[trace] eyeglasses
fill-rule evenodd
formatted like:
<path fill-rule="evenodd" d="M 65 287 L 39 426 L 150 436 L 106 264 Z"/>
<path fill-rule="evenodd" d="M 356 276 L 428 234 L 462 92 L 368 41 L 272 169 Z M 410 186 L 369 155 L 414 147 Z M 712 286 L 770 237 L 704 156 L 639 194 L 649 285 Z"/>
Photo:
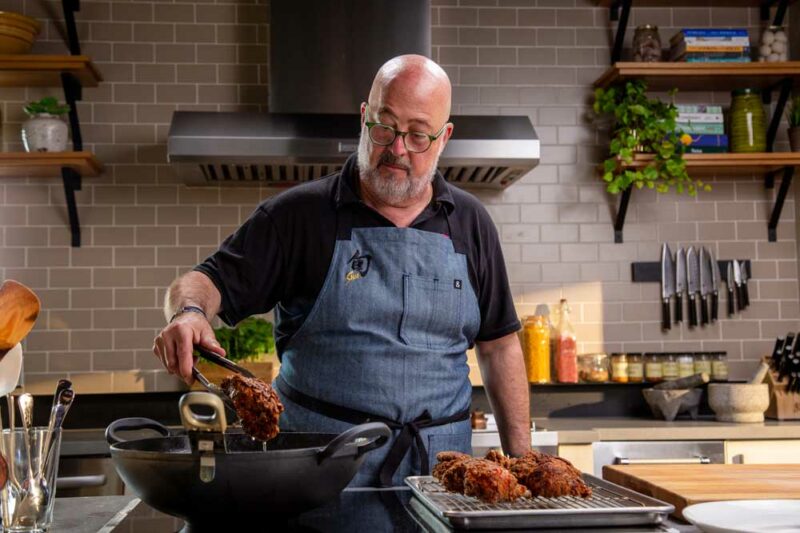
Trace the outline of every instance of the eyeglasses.
<path fill-rule="evenodd" d="M 378 122 L 365 121 L 369 134 L 370 139 L 375 145 L 386 146 L 392 145 L 398 135 L 402 136 L 406 150 L 413 153 L 421 153 L 427 151 L 435 140 L 437 140 L 445 131 L 447 123 L 442 127 L 436 135 L 430 135 L 424 132 L 410 131 L 403 132 L 392 127 Z M 368 105 L 365 112 L 368 116 Z"/>

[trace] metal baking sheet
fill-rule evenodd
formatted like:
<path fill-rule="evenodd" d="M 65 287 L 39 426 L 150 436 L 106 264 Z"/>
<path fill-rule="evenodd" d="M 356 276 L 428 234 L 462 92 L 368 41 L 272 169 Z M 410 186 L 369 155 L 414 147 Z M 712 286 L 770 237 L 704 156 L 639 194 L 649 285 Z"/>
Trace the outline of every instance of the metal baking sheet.
<path fill-rule="evenodd" d="M 439 520 L 454 528 L 461 529 L 529 529 L 657 525 L 663 523 L 674 510 L 673 506 L 585 473 L 582 478 L 593 490 L 593 495 L 589 498 L 572 497 L 546 498 L 541 497 L 520 499 L 514 502 L 489 504 L 472 497 L 446 491 L 433 476 L 411 476 L 405 480 L 416 496 Z"/>

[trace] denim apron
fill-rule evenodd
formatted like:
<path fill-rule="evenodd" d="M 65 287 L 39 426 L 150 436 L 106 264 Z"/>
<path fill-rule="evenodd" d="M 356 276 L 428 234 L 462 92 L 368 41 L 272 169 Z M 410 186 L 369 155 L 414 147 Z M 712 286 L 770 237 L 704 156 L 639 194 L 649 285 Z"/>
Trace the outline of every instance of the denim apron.
<path fill-rule="evenodd" d="M 286 408 L 279 421 L 283 430 L 338 433 L 369 420 L 386 422 L 393 431 L 393 439 L 380 449 L 370 452 L 350 486 L 379 486 L 402 485 L 405 476 L 427 474 L 437 452 L 449 449 L 471 453 L 471 429 L 469 419 L 471 392 L 466 351 L 479 330 L 481 312 L 469 279 L 466 255 L 456 252 L 451 238 L 443 234 L 396 227 L 353 228 L 350 207 L 345 207 L 337 213 L 337 241 L 323 287 L 306 317 L 282 353 L 282 366 L 274 385 Z M 298 320 L 298 311 L 280 305 L 276 307 L 276 320 Z M 451 236 L 458 235 L 457 221 L 443 208 Z"/>

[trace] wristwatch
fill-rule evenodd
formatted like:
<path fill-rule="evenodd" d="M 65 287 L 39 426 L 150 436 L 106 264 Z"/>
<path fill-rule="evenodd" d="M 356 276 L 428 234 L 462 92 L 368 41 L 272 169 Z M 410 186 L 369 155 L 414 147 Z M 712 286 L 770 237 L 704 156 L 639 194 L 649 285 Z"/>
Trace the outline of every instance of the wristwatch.
<path fill-rule="evenodd" d="M 178 316 L 187 312 L 192 312 L 201 314 L 205 318 L 207 319 L 207 316 L 203 309 L 199 307 L 189 305 L 191 306 L 184 306 L 178 309 L 172 316 L 169 320 L 169 324 Z"/>

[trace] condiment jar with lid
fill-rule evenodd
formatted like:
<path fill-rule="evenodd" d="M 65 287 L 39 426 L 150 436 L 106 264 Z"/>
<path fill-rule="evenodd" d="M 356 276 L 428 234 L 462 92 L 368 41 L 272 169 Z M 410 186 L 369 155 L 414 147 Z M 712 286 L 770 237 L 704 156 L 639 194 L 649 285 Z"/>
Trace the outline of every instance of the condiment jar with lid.
<path fill-rule="evenodd" d="M 712 357 L 712 363 L 711 378 L 715 381 L 728 381 L 728 365 L 726 352 L 715 352 Z"/>
<path fill-rule="evenodd" d="M 628 359 L 626 353 L 613 353 L 611 358 L 612 374 L 612 381 L 618 383 L 626 383 L 629 381 L 628 368 Z"/>
<path fill-rule="evenodd" d="M 705 373 L 711 376 L 712 372 L 712 363 L 708 353 L 702 352 L 696 352 L 694 355 L 694 373 Z"/>
<path fill-rule="evenodd" d="M 578 356 L 578 360 L 579 378 L 581 382 L 588 383 L 601 383 L 609 381 L 608 356 L 604 353 L 597 353 L 595 354 L 582 354 Z"/>
<path fill-rule="evenodd" d="M 640 383 L 644 381 L 644 365 L 642 355 L 641 353 L 628 353 L 628 381 L 632 383 Z"/>
<path fill-rule="evenodd" d="M 663 379 L 666 380 L 677 379 L 679 376 L 679 371 L 678 362 L 676 354 L 672 353 L 665 353 L 662 357 L 662 369 Z"/>
<path fill-rule="evenodd" d="M 788 60 L 788 56 L 789 44 L 785 26 L 769 26 L 762 31 L 758 54 L 758 60 L 761 62 L 780 62 Z"/>
<path fill-rule="evenodd" d="M 664 381 L 662 360 L 660 355 L 655 353 L 649 353 L 645 355 L 645 379 L 647 382 L 656 383 Z"/>
<path fill-rule="evenodd" d="M 662 60 L 662 48 L 657 26 L 647 24 L 647 25 L 638 26 L 635 31 L 632 44 L 633 54 L 633 60 L 637 62 L 657 62 Z"/>
<path fill-rule="evenodd" d="M 744 88 L 733 90 L 730 112 L 730 148 L 732 152 L 743 153 L 766 152 L 766 117 L 761 99 L 761 95 L 759 89 Z"/>
<path fill-rule="evenodd" d="M 690 353 L 683 353 L 677 356 L 678 364 L 678 377 L 682 378 L 685 377 L 692 376 L 694 373 L 694 356 Z"/>

